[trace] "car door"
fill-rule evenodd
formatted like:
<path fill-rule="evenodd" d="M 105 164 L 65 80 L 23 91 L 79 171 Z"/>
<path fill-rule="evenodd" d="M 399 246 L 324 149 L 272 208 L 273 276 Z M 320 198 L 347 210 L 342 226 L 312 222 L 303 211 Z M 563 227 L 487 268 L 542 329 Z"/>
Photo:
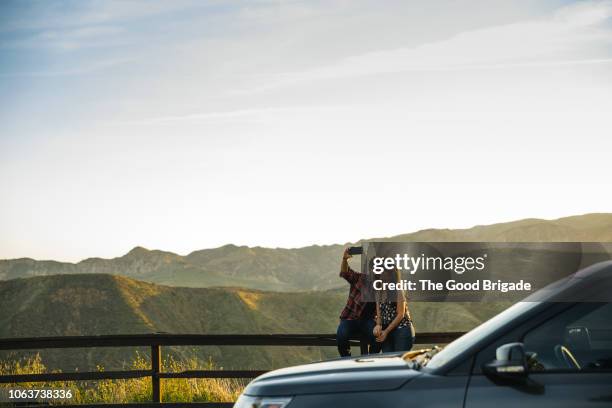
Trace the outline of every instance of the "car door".
<path fill-rule="evenodd" d="M 534 327 L 524 326 L 524 330 L 517 330 L 513 341 L 523 342 L 525 351 L 528 356 L 528 373 L 522 378 L 502 379 L 482 374 L 478 367 L 474 367 L 467 390 L 465 402 L 465 408 L 491 407 L 494 403 L 496 408 L 511 407 L 531 408 L 562 407 L 612 407 L 612 303 L 577 303 L 566 308 Z M 485 357 L 493 359 L 493 354 Z M 481 358 L 476 361 L 485 361 Z"/>

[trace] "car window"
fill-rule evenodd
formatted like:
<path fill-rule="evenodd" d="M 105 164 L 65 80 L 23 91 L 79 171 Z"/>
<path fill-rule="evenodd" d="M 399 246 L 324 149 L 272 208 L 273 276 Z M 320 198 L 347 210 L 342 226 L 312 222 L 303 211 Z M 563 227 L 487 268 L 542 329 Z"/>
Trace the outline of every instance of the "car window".
<path fill-rule="evenodd" d="M 536 371 L 559 370 L 612 370 L 612 303 L 580 303 L 562 312 L 526 334 L 523 340 L 528 357 L 530 370 Z"/>
<path fill-rule="evenodd" d="M 488 336 L 495 334 L 498 330 L 509 322 L 518 317 L 539 306 L 540 302 L 518 302 L 492 318 L 478 326 L 449 344 L 440 352 L 435 355 L 427 364 L 427 369 L 436 369 L 446 364 L 462 353 L 471 348 Z"/>

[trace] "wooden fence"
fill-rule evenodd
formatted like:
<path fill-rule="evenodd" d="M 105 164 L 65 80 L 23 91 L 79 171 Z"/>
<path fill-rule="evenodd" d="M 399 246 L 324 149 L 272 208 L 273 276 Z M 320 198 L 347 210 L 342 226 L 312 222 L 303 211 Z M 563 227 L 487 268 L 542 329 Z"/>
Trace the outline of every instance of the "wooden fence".
<path fill-rule="evenodd" d="M 104 407 L 122 406 L 142 408 L 162 404 L 163 399 L 161 379 L 176 378 L 254 378 L 266 372 L 266 370 L 192 370 L 180 372 L 161 372 L 162 357 L 161 346 L 336 346 L 335 334 L 285 334 L 223 335 L 177 334 L 154 333 L 153 334 L 51 337 L 0 339 L 0 350 L 29 350 L 71 348 L 114 347 L 130 347 L 145 346 L 151 349 L 151 369 L 145 370 L 103 371 L 5 375 L 0 375 L 0 383 L 17 384 L 27 382 L 68 381 L 85 381 L 111 379 L 124 379 L 150 377 L 152 382 L 152 404 L 100 404 L 95 406 Z M 452 341 L 464 333 L 458 332 L 441 332 L 439 333 L 417 333 L 415 344 L 444 344 Z M 189 407 L 231 407 L 233 402 L 225 403 L 189 403 Z M 172 407 L 186 404 L 163 403 L 164 407 Z M 359 348 L 360 344 L 358 339 L 352 339 L 351 344 Z"/>

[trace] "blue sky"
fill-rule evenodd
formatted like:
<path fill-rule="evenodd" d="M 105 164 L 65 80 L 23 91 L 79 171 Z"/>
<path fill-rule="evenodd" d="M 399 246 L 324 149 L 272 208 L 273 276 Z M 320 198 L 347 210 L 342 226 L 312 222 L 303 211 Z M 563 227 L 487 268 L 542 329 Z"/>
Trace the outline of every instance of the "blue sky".
<path fill-rule="evenodd" d="M 182 252 L 229 243 L 285 247 L 342 242 L 366 237 L 391 235 L 428 227 L 464 227 L 525 217 L 554 217 L 609 209 L 610 112 L 612 108 L 612 3 L 608 1 L 465 1 L 395 2 L 338 1 L 322 2 L 282 1 L 4 1 L 0 5 L 0 258 L 29 257 L 77 260 L 90 256 L 118 256 L 136 245 Z"/>

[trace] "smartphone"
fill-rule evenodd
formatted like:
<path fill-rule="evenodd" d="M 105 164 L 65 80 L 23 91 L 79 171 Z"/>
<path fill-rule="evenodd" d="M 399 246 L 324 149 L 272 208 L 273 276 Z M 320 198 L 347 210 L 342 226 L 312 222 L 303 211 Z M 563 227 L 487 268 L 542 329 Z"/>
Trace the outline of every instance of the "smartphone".
<path fill-rule="evenodd" d="M 351 255 L 359 255 L 363 254 L 363 247 L 361 246 L 351 246 L 353 247 L 349 247 L 348 252 Z"/>

